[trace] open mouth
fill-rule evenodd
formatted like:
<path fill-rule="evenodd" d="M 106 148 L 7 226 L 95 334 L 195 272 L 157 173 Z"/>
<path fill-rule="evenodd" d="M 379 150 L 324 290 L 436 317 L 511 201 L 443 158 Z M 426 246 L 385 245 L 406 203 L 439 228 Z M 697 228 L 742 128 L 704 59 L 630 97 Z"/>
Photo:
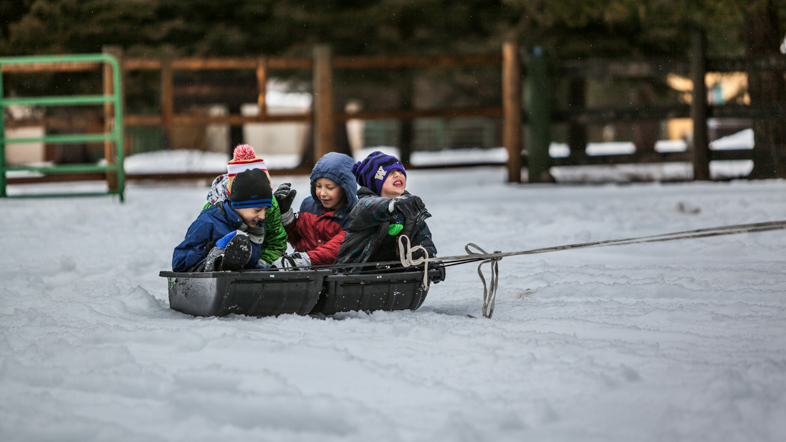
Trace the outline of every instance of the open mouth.
<path fill-rule="evenodd" d="M 395 187 L 399 187 L 403 186 L 403 182 L 400 180 L 395 180 L 393 183 L 393 184 Z"/>

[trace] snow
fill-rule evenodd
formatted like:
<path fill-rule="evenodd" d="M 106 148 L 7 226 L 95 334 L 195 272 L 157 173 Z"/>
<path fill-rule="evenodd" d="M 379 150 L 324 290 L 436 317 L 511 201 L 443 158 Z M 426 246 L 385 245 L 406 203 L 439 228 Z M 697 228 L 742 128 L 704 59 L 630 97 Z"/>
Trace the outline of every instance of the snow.
<path fill-rule="evenodd" d="M 714 141 L 710 142 L 710 148 L 713 150 L 723 150 L 746 149 L 753 149 L 754 145 L 754 133 L 752 129 L 746 129 L 736 133 L 720 138 Z"/>
<path fill-rule="evenodd" d="M 111 198 L 0 199 L 0 401 L 0 438 L 4 441 L 54 440 L 193 441 L 209 440 L 384 441 L 562 441 L 785 440 L 786 429 L 786 235 L 783 231 L 506 258 L 500 264 L 500 287 L 493 319 L 481 318 L 482 288 L 474 264 L 448 268 L 447 281 L 434 286 L 419 311 L 340 314 L 324 320 L 302 316 L 195 318 L 168 309 L 167 284 L 157 273 L 170 268 L 171 253 L 204 203 L 207 187 L 168 183 L 129 186 L 125 204 Z M 646 235 L 733 224 L 786 219 L 786 182 L 782 180 L 717 183 L 569 185 L 507 185 L 502 167 L 409 171 L 409 189 L 423 198 L 434 217 L 428 221 L 441 256 L 462 254 L 465 243 L 473 242 L 488 250 L 516 251 L 562 244 Z M 289 181 L 306 196 L 308 177 L 272 175 L 275 182 Z M 36 185 L 46 191 L 63 185 Z"/>

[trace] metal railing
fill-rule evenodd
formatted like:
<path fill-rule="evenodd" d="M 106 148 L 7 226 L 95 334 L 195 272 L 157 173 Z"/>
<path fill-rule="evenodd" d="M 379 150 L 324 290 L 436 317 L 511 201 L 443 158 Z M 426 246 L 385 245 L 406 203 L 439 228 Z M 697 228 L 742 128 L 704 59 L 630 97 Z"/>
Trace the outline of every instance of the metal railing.
<path fill-rule="evenodd" d="M 123 138 L 123 119 L 121 77 L 120 65 L 115 57 L 109 54 L 85 54 L 79 55 L 11 57 L 4 58 L 0 57 L 0 197 L 45 197 L 118 195 L 122 203 L 124 199 Z M 30 138 L 6 138 L 3 108 L 14 105 L 36 106 L 105 105 L 105 133 L 48 135 Z M 104 95 L 88 95 L 6 98 L 3 87 L 2 72 L 61 71 L 79 70 L 80 66 L 98 64 L 104 64 Z M 33 166 L 7 166 L 6 157 L 6 146 L 10 144 L 33 143 L 92 143 L 104 141 L 106 165 L 89 164 L 73 165 Z M 7 191 L 8 180 L 6 172 L 21 171 L 35 172 L 48 175 L 53 174 L 105 173 L 108 186 L 108 192 L 26 194 L 8 196 Z"/>

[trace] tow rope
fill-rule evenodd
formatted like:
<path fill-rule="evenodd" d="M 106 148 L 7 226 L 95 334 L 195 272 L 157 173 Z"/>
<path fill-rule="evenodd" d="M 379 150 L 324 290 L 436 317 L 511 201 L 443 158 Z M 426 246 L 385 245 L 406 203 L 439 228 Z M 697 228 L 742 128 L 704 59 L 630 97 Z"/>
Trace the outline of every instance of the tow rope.
<path fill-rule="evenodd" d="M 429 287 L 428 270 L 428 262 L 440 262 L 447 267 L 481 261 L 478 267 L 478 273 L 484 287 L 482 316 L 490 319 L 493 314 L 498 284 L 499 269 L 498 265 L 500 260 L 505 257 L 546 253 L 569 250 L 671 241 L 689 239 L 694 239 L 738 234 L 766 232 L 786 229 L 786 220 L 725 226 L 630 238 L 582 243 L 511 252 L 496 251 L 492 253 L 488 253 L 475 244 L 470 243 L 465 246 L 466 255 L 461 255 L 442 257 L 429 257 L 426 249 L 421 246 L 411 247 L 409 238 L 404 235 L 400 236 L 398 240 L 400 263 L 404 268 L 424 264 L 424 287 L 427 292 Z M 488 287 L 482 271 L 482 265 L 487 263 L 491 266 L 491 275 Z M 373 265 L 379 268 L 380 266 L 398 264 L 397 261 L 382 263 L 369 263 L 360 266 Z M 423 257 L 413 260 L 412 253 L 417 250 L 421 250 L 425 253 Z"/>

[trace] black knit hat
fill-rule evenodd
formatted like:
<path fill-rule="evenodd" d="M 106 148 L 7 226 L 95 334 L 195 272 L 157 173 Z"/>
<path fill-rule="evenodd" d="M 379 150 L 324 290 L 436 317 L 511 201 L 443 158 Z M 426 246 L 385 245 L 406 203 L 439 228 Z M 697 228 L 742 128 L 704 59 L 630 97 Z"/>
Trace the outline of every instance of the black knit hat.
<path fill-rule="evenodd" d="M 229 195 L 231 206 L 235 208 L 272 207 L 272 191 L 269 179 L 264 171 L 260 169 L 251 169 L 242 172 L 236 175 L 232 183 Z"/>

